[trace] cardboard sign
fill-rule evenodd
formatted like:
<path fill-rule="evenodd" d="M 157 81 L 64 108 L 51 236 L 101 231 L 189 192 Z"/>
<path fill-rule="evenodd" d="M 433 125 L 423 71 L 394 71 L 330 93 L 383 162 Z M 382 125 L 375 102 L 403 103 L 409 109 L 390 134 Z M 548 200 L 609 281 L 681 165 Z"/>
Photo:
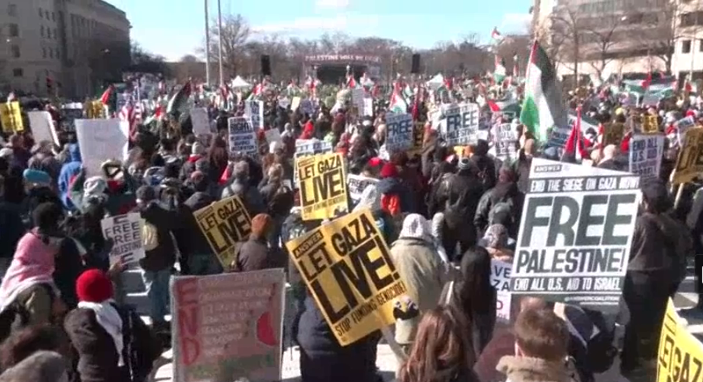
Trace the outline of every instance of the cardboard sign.
<path fill-rule="evenodd" d="M 510 289 L 513 294 L 537 296 L 552 301 L 584 306 L 611 312 L 617 310 L 629 258 L 633 233 L 641 197 L 639 176 L 620 172 L 534 158 L 531 165 L 528 193 L 526 194 L 516 249 L 511 272 Z"/>
<path fill-rule="evenodd" d="M 201 230 L 207 239 L 213 251 L 221 262 L 223 268 L 228 269 L 234 260 L 235 252 L 235 246 L 237 242 L 246 240 L 251 232 L 251 218 L 243 203 L 237 196 L 233 196 L 226 199 L 221 200 L 194 212 L 193 214 Z"/>
<path fill-rule="evenodd" d="M 258 150 L 256 134 L 249 120 L 244 117 L 230 117 L 228 120 L 228 127 L 229 147 L 230 153 L 242 153 L 253 156 L 257 156 Z"/>
<path fill-rule="evenodd" d="M 27 113 L 28 119 L 34 139 L 37 143 L 45 141 L 51 142 L 58 146 L 59 144 L 58 137 L 51 115 L 48 111 L 31 111 Z"/>
<path fill-rule="evenodd" d="M 440 121 L 439 129 L 442 136 L 448 145 L 463 146 L 474 144 L 477 142 L 477 133 L 479 126 L 480 109 L 477 104 L 467 103 L 463 103 L 456 106 L 442 107 L 442 117 Z"/>
<path fill-rule="evenodd" d="M 664 135 L 636 135 L 631 138 L 629 149 L 629 172 L 634 174 L 639 175 L 643 178 L 655 178 L 659 176 L 661 165 L 661 161 L 664 150 Z"/>
<path fill-rule="evenodd" d="M 106 118 L 107 113 L 106 112 L 106 106 L 102 104 L 103 103 L 99 100 L 88 101 L 84 106 L 84 110 L 86 111 L 86 119 L 102 119 Z"/>
<path fill-rule="evenodd" d="M 643 115 L 641 119 L 641 129 L 644 134 L 655 134 L 659 133 L 658 117 L 655 115 Z"/>
<path fill-rule="evenodd" d="M 691 333 L 677 313 L 673 301 L 669 299 L 663 323 L 661 327 L 661 331 L 657 361 L 657 377 L 656 382 L 687 381 L 695 381 L 699 380 L 703 374 L 703 346 L 699 340 Z"/>
<path fill-rule="evenodd" d="M 264 108 L 263 101 L 253 100 L 246 100 L 245 103 L 245 110 L 244 115 L 251 123 L 253 130 L 260 129 L 264 129 L 264 121 L 263 114 Z"/>
<path fill-rule="evenodd" d="M 317 154 L 326 153 L 330 153 L 334 150 L 331 142 L 317 140 L 319 139 L 296 139 L 296 147 L 294 155 L 294 165 L 299 159 L 307 156 L 311 156 Z M 296 187 L 299 183 L 297 170 L 294 174 L 294 178 L 293 180 Z"/>
<path fill-rule="evenodd" d="M 61 108 L 62 115 L 61 128 L 65 131 L 76 131 L 76 120 L 84 118 L 83 115 L 83 109 L 77 108 Z M 94 118 L 88 118 L 91 119 L 96 119 Z"/>
<path fill-rule="evenodd" d="M 374 178 L 367 177 L 360 175 L 348 174 L 347 177 L 348 194 L 351 201 L 352 207 L 357 205 L 361 197 L 364 190 L 370 185 L 376 185 L 379 180 Z"/>
<path fill-rule="evenodd" d="M 672 174 L 672 184 L 680 184 L 689 182 L 703 173 L 703 129 L 697 128 L 687 130 L 685 136 L 682 148 L 679 152 L 675 168 Z"/>
<path fill-rule="evenodd" d="M 24 131 L 23 121 L 21 114 L 21 109 L 20 105 L 18 101 L 12 101 L 14 102 L 4 103 L 0 104 L 0 115 L 2 126 L 2 130 L 7 133 L 19 132 Z"/>
<path fill-rule="evenodd" d="M 146 256 L 144 246 L 142 234 L 143 223 L 139 213 L 129 213 L 126 214 L 108 217 L 101 220 L 101 230 L 105 239 L 112 239 L 114 244 L 109 254 L 109 259 L 110 265 L 114 264 L 120 261 L 125 264 L 134 263 Z"/>
<path fill-rule="evenodd" d="M 604 135 L 604 143 L 606 146 L 612 144 L 618 146 L 620 145 L 625 134 L 625 125 L 617 122 L 606 125 Z"/>
<path fill-rule="evenodd" d="M 172 324 L 173 372 L 174 381 L 186 382 L 247 380 L 254 381 L 281 381 L 283 316 L 285 277 L 283 269 L 270 269 L 253 272 L 220 274 L 221 275 L 172 277 L 171 288 L 173 320 Z"/>
<path fill-rule="evenodd" d="M 129 123 L 116 118 L 114 119 L 79 119 L 75 120 L 76 133 L 81 153 L 82 161 L 87 176 L 98 176 L 103 174 L 101 167 L 104 162 L 110 160 L 115 160 L 125 163 L 128 157 L 128 149 Z"/>
<path fill-rule="evenodd" d="M 346 177 L 346 173 L 342 155 L 338 153 L 321 154 L 301 159 L 296 161 L 296 171 L 298 175 L 303 220 L 311 220 L 332 218 L 348 211 Z"/>
<path fill-rule="evenodd" d="M 414 135 L 413 128 L 413 119 L 411 114 L 401 114 L 387 113 L 385 118 L 386 120 L 387 135 L 385 143 L 387 151 L 402 151 L 412 148 Z"/>
<path fill-rule="evenodd" d="M 505 124 L 495 125 L 493 129 L 493 134 L 495 151 L 495 155 L 502 160 L 512 160 L 517 159 L 518 133 L 511 123 L 503 123 Z"/>
<path fill-rule="evenodd" d="M 194 108 L 190 110 L 191 122 L 192 120 L 193 133 L 197 136 L 202 135 L 206 135 L 211 133 L 208 113 L 206 108 Z"/>
<path fill-rule="evenodd" d="M 393 314 L 395 299 L 407 293 L 407 289 L 391 259 L 390 253 L 370 211 L 365 209 L 344 216 L 320 227 L 299 238 L 285 244 L 296 266 L 316 301 L 319 308 L 340 344 L 346 346 L 381 328 L 389 326 L 395 322 Z"/>

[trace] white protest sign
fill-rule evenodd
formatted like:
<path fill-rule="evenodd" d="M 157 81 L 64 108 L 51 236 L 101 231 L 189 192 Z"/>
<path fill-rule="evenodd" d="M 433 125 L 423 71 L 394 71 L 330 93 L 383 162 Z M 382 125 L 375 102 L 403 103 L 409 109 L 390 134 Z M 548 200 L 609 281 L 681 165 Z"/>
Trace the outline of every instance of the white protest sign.
<path fill-rule="evenodd" d="M 75 119 L 76 133 L 81 153 L 82 161 L 87 176 L 98 176 L 103 174 L 101 169 L 102 163 L 108 160 L 117 160 L 125 163 L 128 157 L 128 145 L 129 123 L 116 118 L 114 119 Z"/>
<path fill-rule="evenodd" d="M 386 124 L 387 135 L 385 143 L 386 149 L 390 151 L 407 150 L 411 148 L 413 144 L 413 119 L 411 114 L 399 114 L 387 113 L 385 118 Z"/>
<path fill-rule="evenodd" d="M 497 292 L 496 318 L 505 322 L 509 322 L 510 320 L 511 304 L 512 294 L 508 292 Z"/>
<path fill-rule="evenodd" d="M 528 192 L 525 199 L 514 259 L 511 271 L 511 293 L 521 295 L 533 295 L 552 301 L 586 306 L 611 312 L 617 310 L 623 287 L 640 200 L 640 177 L 632 174 L 548 160 L 535 157 L 531 164 Z"/>
<path fill-rule="evenodd" d="M 373 98 L 364 98 L 364 102 L 363 113 L 364 116 L 373 116 Z"/>
<path fill-rule="evenodd" d="M 493 129 L 493 133 L 495 152 L 495 156 L 503 160 L 511 159 L 509 160 L 517 159 L 517 149 L 518 135 L 517 130 L 510 122 L 498 125 L 494 125 Z"/>
<path fill-rule="evenodd" d="M 289 98 L 285 97 L 281 97 L 278 101 L 278 106 L 282 108 L 287 109 L 291 104 L 291 102 Z"/>
<path fill-rule="evenodd" d="M 681 145 L 685 136 L 686 131 L 695 126 L 695 120 L 693 116 L 689 116 L 679 120 L 674 123 L 675 131 L 674 130 L 675 137 L 671 136 L 669 138 L 672 142 L 676 142 Z"/>
<path fill-rule="evenodd" d="M 142 236 L 142 228 L 143 224 L 139 213 L 130 213 L 126 214 L 113 216 L 101 220 L 101 228 L 104 238 L 113 240 L 113 246 L 109 254 L 109 261 L 111 265 L 121 261 L 125 264 L 136 262 L 146 256 Z"/>
<path fill-rule="evenodd" d="M 274 128 L 267 130 L 264 131 L 265 135 L 266 141 L 270 144 L 274 142 L 282 142 L 281 134 L 278 128 Z"/>
<path fill-rule="evenodd" d="M 492 286 L 498 291 L 506 292 L 510 292 L 510 277 L 512 265 L 508 263 L 495 259 L 491 259 L 491 274 L 490 278 Z"/>
<path fill-rule="evenodd" d="M 656 93 L 648 93 L 643 96 L 642 101 L 642 106 L 647 107 L 656 107 L 661 99 L 660 95 Z"/>
<path fill-rule="evenodd" d="M 362 176 L 360 175 L 348 174 L 347 177 L 348 194 L 352 202 L 352 206 L 356 206 L 360 199 L 364 190 L 370 185 L 375 185 L 378 183 L 378 179 Z"/>
<path fill-rule="evenodd" d="M 193 132 L 196 136 L 203 135 L 211 134 L 208 113 L 206 108 L 195 108 L 190 110 L 191 121 L 193 128 Z"/>
<path fill-rule="evenodd" d="M 244 117 L 230 117 L 228 120 L 229 149 L 231 153 L 236 153 L 238 152 L 256 156 L 258 151 L 256 141 L 256 134 L 249 121 Z"/>
<path fill-rule="evenodd" d="M 479 125 L 480 110 L 478 104 L 468 103 L 463 103 L 455 106 L 453 105 L 446 107 L 442 105 L 442 118 L 440 124 L 440 132 L 448 146 L 454 146 L 474 144 L 477 142 L 477 133 Z"/>
<path fill-rule="evenodd" d="M 246 100 L 245 103 L 245 117 L 248 117 L 251 122 L 252 127 L 255 129 L 263 129 L 264 125 L 263 113 L 264 111 L 263 101 L 253 100 Z"/>
<path fill-rule="evenodd" d="M 357 112 L 361 115 L 364 109 L 364 104 L 365 90 L 362 88 L 353 88 L 352 91 L 352 101 L 353 105 L 357 108 Z"/>
<path fill-rule="evenodd" d="M 39 143 L 43 141 L 48 141 L 54 143 L 55 145 L 59 145 L 59 141 L 53 122 L 51 115 L 48 111 L 29 111 L 27 113 L 29 122 L 35 142 Z"/>
<path fill-rule="evenodd" d="M 648 178 L 655 178 L 659 176 L 661 165 L 661 161 L 664 149 L 664 135 L 636 135 L 631 138 L 629 149 L 629 172 L 641 176 L 643 179 Z"/>

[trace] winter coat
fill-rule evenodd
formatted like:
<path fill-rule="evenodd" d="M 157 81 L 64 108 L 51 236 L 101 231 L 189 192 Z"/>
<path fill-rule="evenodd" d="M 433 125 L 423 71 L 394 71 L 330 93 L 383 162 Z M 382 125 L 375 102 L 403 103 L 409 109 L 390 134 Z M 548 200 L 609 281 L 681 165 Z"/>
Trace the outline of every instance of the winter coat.
<path fill-rule="evenodd" d="M 541 359 L 527 357 L 505 356 L 498 363 L 497 368 L 500 372 L 506 375 L 509 382 L 576 382 L 579 380 L 573 368 L 568 366 L 566 362 L 558 362 L 548 361 Z"/>
<path fill-rule="evenodd" d="M 516 183 L 507 182 L 505 183 L 499 183 L 483 195 L 480 200 L 473 220 L 476 227 L 480 232 L 484 232 L 493 222 L 490 222 L 490 213 L 493 207 L 500 202 L 504 202 L 512 204 L 512 216 L 513 226 L 507 228 L 510 237 L 517 237 L 517 231 L 519 230 L 520 216 L 524 200 L 524 194 L 520 192 Z"/>
<path fill-rule="evenodd" d="M 369 335 L 347 346 L 340 345 L 312 296 L 307 294 L 304 303 L 304 309 L 301 315 L 297 335 L 297 342 L 300 347 L 300 362 L 301 380 L 307 382 L 377 382 L 378 378 L 376 371 L 376 349 L 380 335 L 376 332 Z"/>
<path fill-rule="evenodd" d="M 195 218 L 192 213 L 209 205 L 215 201 L 208 193 L 202 192 L 196 192 L 183 203 L 191 212 L 186 218 L 184 223 L 186 227 L 189 227 L 188 231 L 189 240 L 184 241 L 185 250 L 184 251 L 190 255 L 197 254 L 212 254 L 212 249 L 205 235 L 200 228 Z"/>
<path fill-rule="evenodd" d="M 686 256 L 693 253 L 693 245 L 688 228 L 682 223 L 664 214 L 657 214 L 645 213 L 637 218 L 635 229 L 633 236 L 628 271 L 667 271 L 674 275 L 685 272 L 686 262 Z"/>
<path fill-rule="evenodd" d="M 145 205 L 136 207 L 133 212 L 139 212 L 142 218 L 155 227 L 158 235 L 158 245 L 152 251 L 146 251 L 146 257 L 139 261 L 141 267 L 146 271 L 159 271 L 169 269 L 174 265 L 176 258 L 176 250 L 173 239 L 171 235 L 180 228 L 183 222 L 179 221 L 179 217 L 177 213 L 164 209 L 155 202 L 150 202 Z"/>
<path fill-rule="evenodd" d="M 221 193 L 221 199 L 225 199 L 234 196 L 238 196 L 246 207 L 251 217 L 266 211 L 262 196 L 257 187 L 250 185 L 247 180 L 238 179 L 234 178 L 229 184 L 224 187 Z"/>
<path fill-rule="evenodd" d="M 245 242 L 238 244 L 238 253 L 236 257 L 236 265 L 233 270 L 237 272 L 247 272 L 280 267 L 284 266 L 279 262 L 274 261 L 272 252 L 268 247 L 267 241 L 264 238 L 260 239 L 251 238 Z"/>
<path fill-rule="evenodd" d="M 496 185 L 497 181 L 495 163 L 492 159 L 487 156 L 484 156 L 475 154 L 471 157 L 471 161 L 475 163 L 478 169 L 479 178 L 485 190 L 492 189 Z"/>
<path fill-rule="evenodd" d="M 398 195 L 400 202 L 400 208 L 403 213 L 408 213 L 415 212 L 414 207 L 413 194 L 411 189 L 399 179 L 388 177 L 380 180 L 377 185 L 377 189 L 380 194 L 389 196 L 394 195 Z"/>
<path fill-rule="evenodd" d="M 513 165 L 513 169 L 517 176 L 517 185 L 519 189 L 523 194 L 529 192 L 529 179 L 532 157 L 528 157 L 524 155 L 523 151 L 521 150 L 517 161 L 515 161 Z"/>
<path fill-rule="evenodd" d="M 78 146 L 78 144 L 69 145 L 70 161 L 62 166 L 59 176 L 58 183 L 59 195 L 66 209 L 72 210 L 75 208 L 73 203 L 70 199 L 70 185 L 72 180 L 80 171 L 82 164 L 82 160 Z"/>
<path fill-rule="evenodd" d="M 447 277 L 441 260 L 432 244 L 422 239 L 400 237 L 391 247 L 391 257 L 399 274 L 404 281 L 407 289 L 407 294 L 397 299 L 394 314 L 396 321 L 395 339 L 400 345 L 410 345 L 414 341 L 418 325 L 423 313 L 437 306 Z"/>
<path fill-rule="evenodd" d="M 465 171 L 461 171 L 449 181 L 449 186 L 448 199 L 446 203 L 445 219 L 450 226 L 457 226 L 456 222 L 462 222 L 466 224 L 466 228 L 473 230 L 472 234 L 476 235 L 473 223 L 479 201 L 484 192 L 481 180 Z"/>
<path fill-rule="evenodd" d="M 0 258 L 5 258 L 10 259 L 13 257 L 17 244 L 26 231 L 18 207 L 8 202 L 0 201 L 0 231 L 2 236 L 2 240 L 0 240 Z"/>

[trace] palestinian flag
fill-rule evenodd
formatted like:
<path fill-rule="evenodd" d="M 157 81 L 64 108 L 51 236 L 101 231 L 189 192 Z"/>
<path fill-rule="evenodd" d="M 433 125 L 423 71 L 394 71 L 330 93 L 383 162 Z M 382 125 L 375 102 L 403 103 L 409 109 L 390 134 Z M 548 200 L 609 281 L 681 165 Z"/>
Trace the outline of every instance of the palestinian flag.
<path fill-rule="evenodd" d="M 169 101 L 167 107 L 167 114 L 173 114 L 174 112 L 178 112 L 181 114 L 185 113 L 188 109 L 188 100 L 191 94 L 192 90 L 192 86 L 190 81 L 187 81 L 181 88 Z"/>
<path fill-rule="evenodd" d="M 401 89 L 400 88 L 400 84 L 396 82 L 389 104 L 388 109 L 389 110 L 395 113 L 407 113 L 408 104 L 405 98 Z"/>
<path fill-rule="evenodd" d="M 520 115 L 520 122 L 524 124 L 539 142 L 547 142 L 549 129 L 555 126 L 565 126 L 565 114 L 560 92 L 557 86 L 555 70 L 546 53 L 536 40 L 531 50 L 530 58 L 526 70 L 525 96 Z"/>
<path fill-rule="evenodd" d="M 505 78 L 507 74 L 507 70 L 506 69 L 504 60 L 502 59 L 497 55 L 495 55 L 495 69 L 493 74 L 495 82 L 499 84 L 502 83 Z"/>

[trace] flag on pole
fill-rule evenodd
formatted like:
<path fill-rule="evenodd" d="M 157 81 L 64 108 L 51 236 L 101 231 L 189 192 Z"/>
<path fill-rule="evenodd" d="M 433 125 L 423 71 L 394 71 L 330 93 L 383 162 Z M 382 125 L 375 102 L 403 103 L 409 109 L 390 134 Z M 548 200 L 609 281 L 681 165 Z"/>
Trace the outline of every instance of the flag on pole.
<path fill-rule="evenodd" d="M 496 28 L 495 26 L 491 34 L 491 38 L 493 39 L 495 43 L 499 43 L 503 41 L 504 39 L 504 38 L 501 33 L 497 30 L 497 26 Z"/>
<path fill-rule="evenodd" d="M 188 108 L 188 100 L 191 94 L 192 90 L 192 86 L 190 81 L 187 81 L 169 101 L 167 107 L 167 113 L 171 114 L 175 112 L 184 113 Z"/>
<path fill-rule="evenodd" d="M 495 63 L 494 78 L 495 82 L 499 84 L 502 83 L 506 76 L 507 72 L 504 60 L 502 59 L 497 55 L 495 55 Z"/>
<path fill-rule="evenodd" d="M 548 130 L 557 125 L 565 125 L 565 114 L 560 92 L 557 87 L 555 69 L 544 50 L 536 40 L 532 47 L 529 61 L 526 72 L 525 97 L 521 111 L 520 120 L 539 142 L 545 142 L 548 138 Z"/>

